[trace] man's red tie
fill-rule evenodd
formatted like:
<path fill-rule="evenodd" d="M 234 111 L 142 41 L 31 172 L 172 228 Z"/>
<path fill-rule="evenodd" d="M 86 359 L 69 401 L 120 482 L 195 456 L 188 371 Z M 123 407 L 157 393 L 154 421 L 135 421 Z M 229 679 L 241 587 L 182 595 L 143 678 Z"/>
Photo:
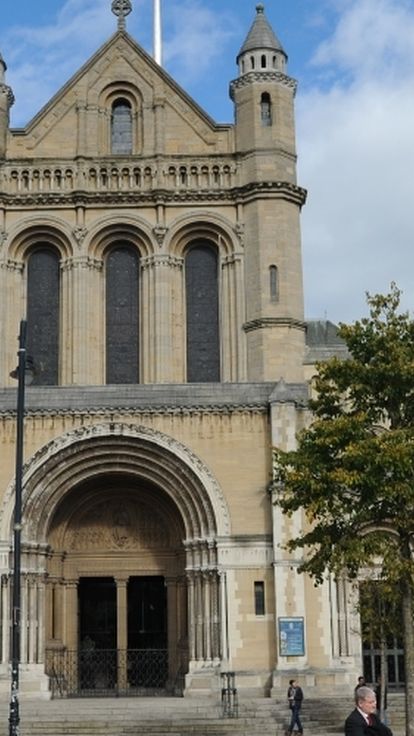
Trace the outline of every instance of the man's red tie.
<path fill-rule="evenodd" d="M 372 715 L 370 713 L 368 716 L 368 725 L 373 725 L 374 720 Z"/>

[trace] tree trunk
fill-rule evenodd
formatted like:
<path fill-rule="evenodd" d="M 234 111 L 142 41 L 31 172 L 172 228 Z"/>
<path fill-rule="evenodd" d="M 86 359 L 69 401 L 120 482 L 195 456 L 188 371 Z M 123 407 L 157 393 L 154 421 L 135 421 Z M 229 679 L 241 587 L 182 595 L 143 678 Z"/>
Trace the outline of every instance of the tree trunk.
<path fill-rule="evenodd" d="M 412 586 L 409 581 L 404 583 L 402 601 L 403 631 L 405 663 L 405 700 L 406 722 L 406 736 L 414 736 L 414 641 L 413 618 L 413 591 Z"/>

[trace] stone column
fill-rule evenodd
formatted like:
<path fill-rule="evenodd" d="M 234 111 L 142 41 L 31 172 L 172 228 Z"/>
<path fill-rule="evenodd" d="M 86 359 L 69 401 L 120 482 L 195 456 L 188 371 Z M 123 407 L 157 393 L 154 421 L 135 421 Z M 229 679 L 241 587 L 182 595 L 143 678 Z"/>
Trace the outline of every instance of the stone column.
<path fill-rule="evenodd" d="M 64 621 L 63 625 L 64 635 L 64 643 L 67 648 L 68 663 L 67 672 L 67 686 L 68 692 L 76 692 L 78 688 L 78 657 L 79 643 L 78 639 L 79 635 L 78 628 L 78 580 L 66 580 L 64 590 Z"/>
<path fill-rule="evenodd" d="M 171 286 L 172 270 L 176 268 L 176 260 L 168 255 L 161 254 L 150 256 L 141 260 L 141 302 L 140 307 L 142 330 L 141 342 L 142 346 L 142 357 L 141 366 L 143 383 L 168 383 L 176 380 L 173 374 L 172 356 L 173 352 L 173 318 L 172 291 Z"/>
<path fill-rule="evenodd" d="M 92 260 L 84 256 L 78 256 L 62 262 L 62 313 L 63 317 L 62 332 L 62 384 L 102 384 L 104 380 L 104 349 L 102 335 L 102 329 L 104 318 L 104 309 L 100 273 L 102 269 L 102 262 L 98 260 Z"/>
<path fill-rule="evenodd" d="M 177 581 L 166 579 L 167 593 L 167 610 L 168 620 L 167 624 L 168 658 L 168 676 L 171 684 L 174 684 L 178 669 L 177 653 L 178 643 L 178 637 L 179 607 L 177 591 Z"/>
<path fill-rule="evenodd" d="M 222 263 L 221 305 L 222 327 L 221 341 L 222 345 L 222 380 L 235 382 L 246 380 L 246 336 L 242 328 L 244 320 L 245 308 L 244 292 L 243 259 L 242 254 L 234 254 L 225 258 Z"/>
<path fill-rule="evenodd" d="M 127 667 L 128 631 L 128 624 L 127 589 L 128 577 L 115 577 L 117 596 L 117 653 L 118 659 L 117 668 L 118 690 L 126 690 L 128 686 Z"/>

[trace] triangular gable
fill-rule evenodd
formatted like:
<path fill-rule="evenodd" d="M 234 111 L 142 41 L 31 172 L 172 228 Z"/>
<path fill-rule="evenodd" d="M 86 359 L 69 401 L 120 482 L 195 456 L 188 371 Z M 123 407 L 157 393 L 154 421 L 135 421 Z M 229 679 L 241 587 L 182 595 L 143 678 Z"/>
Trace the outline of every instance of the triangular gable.
<path fill-rule="evenodd" d="M 226 134 L 233 126 L 217 124 L 127 32 L 118 31 L 105 42 L 32 119 L 25 128 L 11 129 L 10 156 L 23 155 L 25 151 L 48 157 L 76 155 L 77 106 L 84 104 L 92 108 L 98 105 L 99 90 L 108 85 L 125 82 L 136 85 L 143 94 L 147 107 L 150 100 L 161 102 L 166 109 L 166 125 L 182 129 L 183 140 L 189 145 L 189 151 L 203 144 L 210 148 L 227 137 Z M 98 151 L 90 151 L 91 155 L 99 155 Z M 62 139 L 65 143 L 65 151 L 62 151 Z"/>

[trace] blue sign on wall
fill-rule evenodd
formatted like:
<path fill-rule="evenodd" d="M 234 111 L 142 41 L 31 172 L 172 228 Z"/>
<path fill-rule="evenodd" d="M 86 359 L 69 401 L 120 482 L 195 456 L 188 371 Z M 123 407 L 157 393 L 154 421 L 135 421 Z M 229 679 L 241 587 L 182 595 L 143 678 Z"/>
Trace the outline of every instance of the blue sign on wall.
<path fill-rule="evenodd" d="M 279 625 L 279 654 L 282 656 L 302 656 L 305 654 L 304 635 L 304 617 L 279 617 L 278 621 Z"/>

